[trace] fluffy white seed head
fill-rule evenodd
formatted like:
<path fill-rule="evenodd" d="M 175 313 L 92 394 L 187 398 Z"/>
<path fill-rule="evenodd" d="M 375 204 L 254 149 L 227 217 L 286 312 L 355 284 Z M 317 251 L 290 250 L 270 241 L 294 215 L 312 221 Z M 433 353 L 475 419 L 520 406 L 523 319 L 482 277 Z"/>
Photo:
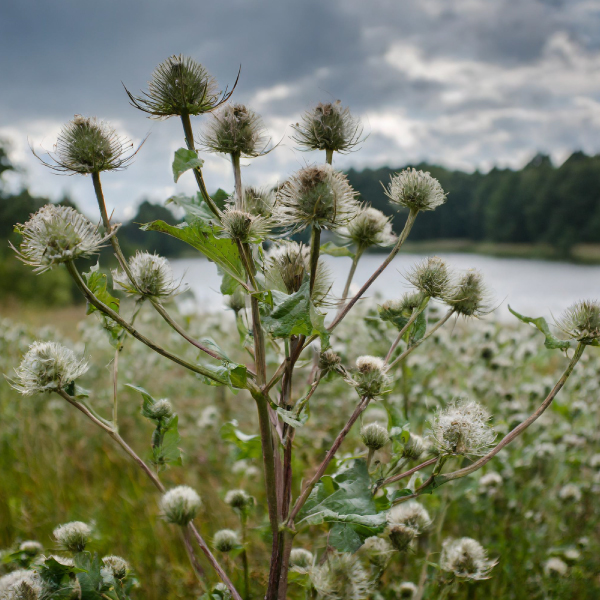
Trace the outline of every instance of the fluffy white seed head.
<path fill-rule="evenodd" d="M 390 246 L 395 243 L 396 237 L 393 233 L 390 218 L 385 216 L 382 212 L 369 206 L 361 208 L 354 219 L 351 220 L 346 227 L 339 230 L 338 234 L 355 244 L 361 252 L 362 251 L 372 246 Z"/>
<path fill-rule="evenodd" d="M 260 242 L 267 237 L 271 229 L 271 223 L 269 219 L 261 216 L 255 216 L 250 213 L 230 207 L 223 212 L 222 217 L 221 224 L 223 228 L 222 235 L 240 243 Z"/>
<path fill-rule="evenodd" d="M 585 344 L 589 344 L 600 338 L 600 304 L 596 301 L 586 300 L 574 304 L 566 310 L 556 323 L 558 328 L 569 337 Z"/>
<path fill-rule="evenodd" d="M 289 562 L 291 570 L 297 572 L 306 573 L 313 566 L 314 558 L 313 554 L 309 551 L 303 548 L 294 548 L 291 552 Z"/>
<path fill-rule="evenodd" d="M 361 549 L 366 556 L 370 563 L 379 568 L 384 568 L 387 564 L 394 550 L 393 546 L 384 538 L 376 536 L 371 536 L 365 540 Z"/>
<path fill-rule="evenodd" d="M 571 484 L 567 484 L 560 489 L 558 494 L 559 498 L 565 502 L 571 502 L 575 503 L 580 501 L 582 498 L 582 493 L 578 486 Z"/>
<path fill-rule="evenodd" d="M 15 378 L 8 381 L 12 387 L 25 396 L 29 396 L 39 393 L 63 390 L 88 370 L 88 365 L 85 359 L 77 357 L 73 351 L 55 342 L 43 342 L 37 341 L 30 346 L 28 351 L 24 356 L 19 367 L 15 369 Z"/>
<path fill-rule="evenodd" d="M 415 596 L 417 592 L 418 588 L 414 583 L 410 582 L 402 582 L 398 587 L 398 597 L 402 600 L 412 600 Z"/>
<path fill-rule="evenodd" d="M 100 250 L 110 236 L 104 237 L 98 232 L 98 227 L 73 208 L 49 204 L 44 206 L 37 212 L 24 224 L 17 225 L 16 229 L 23 237 L 19 250 L 15 250 L 19 259 L 27 265 L 34 267 L 34 271 L 40 273 L 50 270 L 56 265 L 84 257 L 88 257 Z"/>
<path fill-rule="evenodd" d="M 425 296 L 432 298 L 438 298 L 442 299 L 451 295 L 452 291 L 452 273 L 445 261 L 438 257 L 430 257 L 415 265 L 406 275 L 406 279 Z"/>
<path fill-rule="evenodd" d="M 437 412 L 432 419 L 430 425 L 431 434 L 435 445 L 442 454 L 477 455 L 484 454 L 493 443 L 496 435 L 489 423 L 490 416 L 484 408 L 476 402 L 465 399 L 460 399 L 452 402 L 444 409 Z"/>
<path fill-rule="evenodd" d="M 443 570 L 451 573 L 455 578 L 466 580 L 478 580 L 487 579 L 492 568 L 496 565 L 497 561 L 488 559 L 487 553 L 481 544 L 472 538 L 464 537 L 456 540 L 449 539 L 444 542 L 440 559 L 440 566 Z"/>
<path fill-rule="evenodd" d="M 418 171 L 413 168 L 409 168 L 401 172 L 391 176 L 389 185 L 385 190 L 386 195 L 392 204 L 400 206 L 416 211 L 431 211 L 446 202 L 446 194 L 443 189 L 438 180 L 432 177 L 429 172 Z"/>
<path fill-rule="evenodd" d="M 0 577 L 0 599 L 5 600 L 39 600 L 42 590 L 42 582 L 41 578 L 37 572 L 23 569 L 19 569 Z"/>
<path fill-rule="evenodd" d="M 329 556 L 323 564 L 314 566 L 309 573 L 311 582 L 321 598 L 326 598 L 330 600 L 365 600 L 372 591 L 373 583 L 367 572 L 356 557 L 350 554 L 335 554 Z"/>
<path fill-rule="evenodd" d="M 111 555 L 103 557 L 102 562 L 105 569 L 107 569 L 114 578 L 120 580 L 124 579 L 126 577 L 129 570 L 129 565 L 126 560 L 118 556 Z"/>
<path fill-rule="evenodd" d="M 194 519 L 198 513 L 201 507 L 201 499 L 195 490 L 188 486 L 178 486 L 166 492 L 161 499 L 160 506 L 166 520 L 171 523 L 184 526 Z"/>
<path fill-rule="evenodd" d="M 479 480 L 479 488 L 481 492 L 490 495 L 494 495 L 502 488 L 503 484 L 503 478 L 498 473 L 494 472 L 490 472 L 482 476 Z"/>
<path fill-rule="evenodd" d="M 158 420 L 167 419 L 171 418 L 174 413 L 173 407 L 171 403 L 168 399 L 161 399 L 152 404 L 144 408 L 145 412 L 149 418 Z"/>
<path fill-rule="evenodd" d="M 445 303 L 454 309 L 455 313 L 468 317 L 479 317 L 488 314 L 493 310 L 491 305 L 492 297 L 483 280 L 481 273 L 475 270 L 469 270 L 459 276 L 452 286 L 450 291 L 443 299 Z"/>
<path fill-rule="evenodd" d="M 362 356 L 357 359 L 356 364 L 357 370 L 354 376 L 354 384 L 360 397 L 367 397 L 374 399 L 388 392 L 390 384 L 390 379 L 387 374 L 388 368 L 382 358 L 371 356 Z"/>
<path fill-rule="evenodd" d="M 60 547 L 73 552 L 82 552 L 85 548 L 91 536 L 92 531 L 89 525 L 83 522 L 75 521 L 58 526 L 53 532 L 53 536 Z"/>
<path fill-rule="evenodd" d="M 544 562 L 544 573 L 549 577 L 563 577 L 567 575 L 568 569 L 568 565 L 561 559 L 557 557 L 553 557 Z"/>
<path fill-rule="evenodd" d="M 223 529 L 216 532 L 213 539 L 213 545 L 218 551 L 226 553 L 237 547 L 240 543 L 238 535 L 236 532 L 230 529 Z"/>
<path fill-rule="evenodd" d="M 125 272 L 118 270 L 112 270 L 114 289 L 121 289 L 129 295 L 139 297 L 152 297 L 163 300 L 168 299 L 177 293 L 179 285 L 174 281 L 172 269 L 167 259 L 156 254 L 139 251 L 129 259 L 129 267 L 136 285 L 132 284 Z"/>
<path fill-rule="evenodd" d="M 244 186 L 243 190 L 244 206 L 245 210 L 255 217 L 262 217 L 266 219 L 270 218 L 273 214 L 276 199 L 274 190 L 266 187 Z"/>
<path fill-rule="evenodd" d="M 245 490 L 239 489 L 235 489 L 227 492 L 225 496 L 225 503 L 233 508 L 241 511 L 245 511 L 254 506 L 254 498 L 248 494 Z"/>
<path fill-rule="evenodd" d="M 389 441 L 389 436 L 386 428 L 376 423 L 371 423 L 362 427 L 360 433 L 363 442 L 368 449 L 376 451 L 384 447 Z"/>
<path fill-rule="evenodd" d="M 336 171 L 328 164 L 305 167 L 292 176 L 277 192 L 277 202 L 275 215 L 280 225 L 292 231 L 300 231 L 309 226 L 335 230 L 349 223 L 357 214 L 359 206 L 355 198 L 357 194 L 350 185 L 345 175 Z"/>
<path fill-rule="evenodd" d="M 39 542 L 32 540 L 28 540 L 21 543 L 19 547 L 19 551 L 27 554 L 33 556 L 43 553 L 43 546 Z"/>
<path fill-rule="evenodd" d="M 415 460 L 419 458 L 423 453 L 425 449 L 425 443 L 424 439 L 420 436 L 416 434 L 411 433 L 408 441 L 405 445 L 403 449 L 403 457 L 411 460 Z"/>
<path fill-rule="evenodd" d="M 431 520 L 428 512 L 422 505 L 413 500 L 397 505 L 391 508 L 387 515 L 388 533 L 390 540 L 396 549 L 400 551 L 404 551 L 408 549 L 410 543 L 431 525 Z"/>

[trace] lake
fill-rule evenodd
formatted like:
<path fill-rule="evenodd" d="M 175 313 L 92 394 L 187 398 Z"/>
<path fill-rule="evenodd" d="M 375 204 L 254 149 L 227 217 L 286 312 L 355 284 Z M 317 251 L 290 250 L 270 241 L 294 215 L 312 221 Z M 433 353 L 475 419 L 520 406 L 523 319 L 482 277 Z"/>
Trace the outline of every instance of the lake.
<path fill-rule="evenodd" d="M 510 258 L 498 258 L 473 254 L 441 253 L 440 256 L 456 269 L 476 268 L 481 271 L 493 293 L 499 306 L 493 315 L 502 320 L 513 319 L 507 308 L 508 303 L 516 310 L 529 316 L 555 316 L 574 302 L 583 299 L 600 299 L 600 266 Z M 220 280 L 215 265 L 207 260 L 199 259 L 177 259 L 171 261 L 174 272 L 193 293 L 196 299 L 194 303 L 186 301 L 185 308 L 206 311 L 220 310 L 223 305 L 219 292 Z M 370 288 L 366 296 L 375 297 L 379 300 L 396 298 L 410 288 L 402 275 L 414 264 L 426 256 L 418 254 L 399 254 Z M 333 293 L 337 298 L 341 295 L 350 265 L 350 258 L 336 258 L 324 257 L 334 276 Z M 359 263 L 353 285 L 354 292 L 362 285 L 385 258 L 385 254 L 371 254 L 363 257 Z"/>

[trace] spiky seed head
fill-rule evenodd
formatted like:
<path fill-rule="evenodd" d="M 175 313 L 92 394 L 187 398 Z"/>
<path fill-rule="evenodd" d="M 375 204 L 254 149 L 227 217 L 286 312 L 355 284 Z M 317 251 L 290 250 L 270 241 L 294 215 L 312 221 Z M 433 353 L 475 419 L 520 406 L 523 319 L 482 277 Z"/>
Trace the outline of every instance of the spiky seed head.
<path fill-rule="evenodd" d="M 397 505 L 391 508 L 387 515 L 387 522 L 388 526 L 387 531 L 392 544 L 398 551 L 406 551 L 413 540 L 417 537 L 431 525 L 431 520 L 428 511 L 419 503 L 411 500 L 405 503 Z"/>
<path fill-rule="evenodd" d="M 381 358 L 370 356 L 362 356 L 357 359 L 356 364 L 357 370 L 354 376 L 354 384 L 360 397 L 367 397 L 374 399 L 388 392 L 389 392 L 390 379 L 387 374 L 389 368 Z"/>
<path fill-rule="evenodd" d="M 288 294 L 292 294 L 298 292 L 303 283 L 310 275 L 310 247 L 294 242 L 282 242 L 273 246 L 266 255 L 266 277 L 271 289 L 275 289 Z M 331 286 L 331 279 L 329 271 L 323 261 L 319 259 L 312 296 L 313 304 L 319 305 L 324 303 Z"/>
<path fill-rule="evenodd" d="M 458 579 L 475 581 L 489 578 L 489 573 L 498 561 L 492 560 L 488 560 L 487 552 L 479 542 L 471 538 L 464 537 L 459 539 L 448 539 L 443 544 L 440 560 L 440 566 L 442 570 L 449 572 Z"/>
<path fill-rule="evenodd" d="M 376 423 L 371 423 L 362 427 L 360 433 L 363 442 L 368 449 L 376 451 L 384 447 L 389 441 L 389 436 L 386 428 Z"/>
<path fill-rule="evenodd" d="M 191 521 L 196 517 L 201 507 L 201 499 L 195 490 L 188 486 L 178 486 L 164 493 L 161 500 L 160 506 L 166 520 L 171 523 L 183 526 L 187 525 Z"/>
<path fill-rule="evenodd" d="M 456 282 L 453 284 L 449 294 L 443 298 L 444 302 L 452 308 L 453 308 L 455 313 L 468 317 L 479 317 L 490 313 L 492 309 L 491 304 L 492 298 L 490 293 L 484 283 L 482 274 L 476 270 L 469 270 L 459 276 Z"/>
<path fill-rule="evenodd" d="M 365 600 L 373 590 L 374 583 L 356 556 L 348 553 L 343 554 L 330 554 L 322 564 L 313 566 L 309 572 L 311 583 L 318 593 L 320 598 L 326 598 L 330 600 Z"/>
<path fill-rule="evenodd" d="M 3 600 L 38 600 L 42 591 L 42 581 L 40 576 L 37 572 L 24 569 L 18 569 L 0 577 L 0 597 Z"/>
<path fill-rule="evenodd" d="M 321 353 L 319 357 L 319 367 L 323 373 L 327 373 L 331 371 L 336 371 L 341 368 L 341 359 L 338 354 L 331 349 L 328 349 Z"/>
<path fill-rule="evenodd" d="M 254 216 L 269 219 L 273 214 L 276 200 L 274 190 L 266 187 L 262 188 L 253 186 L 244 186 L 243 191 L 243 205 L 248 212 Z"/>
<path fill-rule="evenodd" d="M 28 540 L 21 543 L 19 547 L 19 551 L 27 554 L 31 556 L 35 556 L 43 552 L 43 546 L 38 541 L 32 540 Z"/>
<path fill-rule="evenodd" d="M 39 600 L 41 589 L 38 589 L 38 586 L 35 586 L 26 581 L 22 581 L 13 585 L 9 591 L 1 595 L 2 600 Z"/>
<path fill-rule="evenodd" d="M 160 399 L 153 404 L 148 404 L 145 408 L 146 415 L 151 419 L 160 420 L 167 419 L 171 418 L 174 414 L 173 407 L 171 403 L 168 399 Z"/>
<path fill-rule="evenodd" d="M 120 580 L 124 579 L 126 577 L 129 570 L 129 565 L 126 560 L 118 556 L 110 555 L 102 558 L 104 568 L 108 569 L 109 571 L 115 579 Z"/>
<path fill-rule="evenodd" d="M 379 568 L 384 568 L 387 564 L 394 549 L 392 545 L 384 538 L 376 536 L 371 536 L 365 540 L 361 549 L 366 555 L 370 563 Z"/>
<path fill-rule="evenodd" d="M 442 454 L 468 455 L 483 455 L 493 443 L 496 435 L 493 429 L 489 424 L 490 415 L 479 403 L 466 399 L 459 399 L 452 402 L 445 408 L 437 411 L 430 423 L 430 429 L 434 443 Z"/>
<path fill-rule="evenodd" d="M 568 569 L 568 565 L 561 559 L 557 557 L 552 557 L 544 563 L 544 572 L 546 576 L 551 577 L 563 577 L 567 575 Z"/>
<path fill-rule="evenodd" d="M 355 218 L 350 221 L 347 226 L 338 231 L 339 235 L 347 239 L 356 245 L 360 251 L 362 251 L 372 246 L 392 246 L 397 239 L 393 233 L 390 218 L 385 216 L 382 212 L 369 206 L 363 206 L 357 214 Z"/>
<path fill-rule="evenodd" d="M 297 572 L 306 573 L 312 566 L 314 562 L 314 557 L 311 552 L 303 548 L 293 548 L 291 552 L 289 562 L 291 570 Z"/>
<path fill-rule="evenodd" d="M 51 269 L 58 264 L 89 256 L 98 252 L 104 245 L 111 235 L 104 237 L 98 233 L 98 228 L 73 208 L 48 204 L 43 207 L 37 212 L 24 224 L 18 224 L 15 229 L 24 237 L 17 253 L 18 258 L 28 265 L 34 267 L 34 271 L 40 273 Z"/>
<path fill-rule="evenodd" d="M 135 287 L 123 270 L 112 270 L 113 282 L 115 289 L 121 289 L 129 295 L 136 297 L 150 297 L 165 300 L 172 298 L 178 292 L 179 284 L 174 281 L 172 269 L 167 259 L 158 255 L 147 252 L 138 251 L 128 260 L 129 268 L 135 281 Z"/>
<path fill-rule="evenodd" d="M 406 275 L 406 279 L 424 295 L 431 298 L 443 298 L 450 295 L 452 284 L 452 274 L 448 266 L 444 260 L 438 257 L 430 257 L 415 265 Z"/>
<path fill-rule="evenodd" d="M 356 200 L 356 193 L 350 185 L 345 175 L 336 171 L 328 164 L 305 167 L 292 176 L 277 192 L 277 202 L 275 214 L 280 225 L 290 229 L 294 232 L 300 231 L 309 226 L 335 230 L 347 224 L 356 216 L 359 206 Z"/>
<path fill-rule="evenodd" d="M 589 344 L 600 338 L 600 303 L 590 300 L 586 300 L 574 304 L 566 310 L 556 323 L 557 327 L 567 336 L 584 344 Z"/>
<path fill-rule="evenodd" d="M 70 174 L 90 174 L 124 169 L 131 162 L 137 151 L 132 151 L 133 145 L 126 137 L 119 136 L 116 131 L 109 123 L 93 118 L 87 118 L 76 114 L 73 119 L 62 127 L 57 139 L 54 153 L 48 153 L 51 162 L 43 161 L 34 151 L 34 155 L 46 166 L 59 173 Z"/>
<path fill-rule="evenodd" d="M 19 367 L 15 369 L 15 380 L 9 380 L 10 386 L 25 396 L 29 396 L 39 393 L 63 390 L 88 370 L 88 362 L 83 358 L 78 358 L 73 351 L 55 342 L 45 342 L 37 341 L 30 346 L 28 351 L 24 356 Z"/>
<path fill-rule="evenodd" d="M 82 552 L 89 541 L 92 532 L 90 526 L 83 522 L 75 521 L 58 526 L 53 532 L 53 536 L 60 547 L 73 552 Z"/>
<path fill-rule="evenodd" d="M 241 489 L 227 491 L 225 498 L 225 503 L 233 508 L 243 512 L 249 509 L 254 506 L 255 501 L 253 497 L 249 495 L 246 491 Z"/>
<path fill-rule="evenodd" d="M 259 242 L 265 239 L 271 230 L 271 224 L 268 218 L 259 216 L 255 216 L 247 212 L 233 208 L 229 208 L 223 212 L 222 217 L 221 224 L 223 228 L 222 235 L 235 241 L 242 243 Z"/>
<path fill-rule="evenodd" d="M 133 106 L 149 114 L 151 118 L 164 119 L 174 116 L 191 115 L 199 115 L 213 111 L 230 97 L 231 93 L 226 91 L 222 94 L 218 91 L 216 79 L 202 65 L 190 57 L 181 55 L 173 55 L 158 65 L 151 76 L 147 92 L 143 92 L 141 96 L 135 96 L 127 92 Z"/>
<path fill-rule="evenodd" d="M 244 293 L 241 288 L 237 288 L 227 299 L 227 304 L 230 309 L 234 311 L 236 315 L 242 310 L 246 308 L 246 297 Z"/>
<path fill-rule="evenodd" d="M 404 207 L 414 211 L 431 211 L 443 204 L 446 200 L 446 194 L 443 189 L 438 180 L 432 177 L 429 172 L 418 171 L 413 168 L 409 168 L 391 176 L 389 185 L 385 190 L 386 195 L 392 204 Z"/>
<path fill-rule="evenodd" d="M 231 154 L 248 157 L 256 157 L 267 152 L 270 140 L 267 136 L 265 127 L 260 116 L 242 104 L 229 104 L 213 114 L 201 137 L 201 145 L 208 151 L 218 153 Z"/>
<path fill-rule="evenodd" d="M 416 595 L 418 588 L 414 583 L 410 582 L 402 582 L 398 587 L 398 597 L 402 600 L 412 600 Z"/>
<path fill-rule="evenodd" d="M 393 323 L 397 328 L 402 329 L 406 323 L 406 320 L 410 318 L 414 310 L 418 309 L 422 304 L 425 298 L 421 292 L 407 292 L 399 299 L 385 301 L 382 305 L 378 306 L 379 317 L 384 321 Z"/>
<path fill-rule="evenodd" d="M 403 449 L 403 457 L 411 460 L 415 460 L 419 458 L 425 450 L 425 443 L 422 437 L 416 434 L 411 433 L 408 441 L 405 445 Z"/>
<path fill-rule="evenodd" d="M 339 100 L 333 103 L 320 103 L 315 107 L 307 111 L 303 114 L 300 122 L 292 126 L 296 133 L 293 139 L 302 147 L 307 150 L 327 150 L 345 153 L 352 151 L 360 142 L 363 129 L 360 121 L 351 115 L 349 108 L 342 106 Z"/>
<path fill-rule="evenodd" d="M 238 535 L 235 531 L 228 529 L 223 529 L 216 532 L 213 539 L 213 544 L 214 548 L 221 552 L 226 553 L 236 548 L 240 544 Z"/>

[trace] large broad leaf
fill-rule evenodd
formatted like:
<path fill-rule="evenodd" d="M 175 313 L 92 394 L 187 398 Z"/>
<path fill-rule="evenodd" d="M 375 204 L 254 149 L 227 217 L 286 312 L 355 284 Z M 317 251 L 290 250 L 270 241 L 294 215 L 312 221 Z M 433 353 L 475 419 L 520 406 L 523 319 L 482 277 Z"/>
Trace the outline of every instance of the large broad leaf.
<path fill-rule="evenodd" d="M 196 219 L 190 223 L 184 223 L 174 226 L 160 220 L 145 224 L 141 228 L 142 230 L 163 232 L 187 243 L 202 253 L 211 260 L 246 289 L 248 289 L 244 270 L 237 246 L 229 239 L 215 237 L 215 228 L 201 219 Z"/>
<path fill-rule="evenodd" d="M 200 192 L 197 192 L 195 196 L 188 196 L 184 194 L 175 195 L 167 199 L 166 204 L 173 204 L 184 209 L 186 216 L 186 220 L 190 221 L 195 218 L 199 218 L 210 223 L 214 223 L 216 227 L 218 224 L 213 213 L 204 201 Z"/>
<path fill-rule="evenodd" d="M 245 389 L 247 386 L 247 370 L 246 366 L 224 360 L 221 365 L 203 364 L 202 366 L 209 376 L 197 375 L 205 384 L 213 386 L 227 385 L 234 391 L 238 389 Z"/>
<path fill-rule="evenodd" d="M 255 459 L 262 458 L 262 449 L 260 435 L 252 435 L 243 433 L 238 427 L 237 421 L 233 421 L 223 425 L 221 429 L 221 435 L 222 439 L 236 446 L 237 450 L 236 455 L 237 460 L 250 458 Z"/>
<path fill-rule="evenodd" d="M 571 347 L 571 342 L 565 340 L 561 340 L 552 334 L 544 317 L 534 318 L 526 317 L 513 310 L 509 305 L 508 307 L 509 311 L 517 318 L 523 322 L 532 325 L 545 335 L 545 346 L 549 349 L 555 349 L 566 350 Z"/>
<path fill-rule="evenodd" d="M 337 246 L 331 242 L 327 242 L 320 247 L 320 254 L 329 255 L 337 257 L 347 257 L 354 258 L 355 254 L 345 246 Z"/>
<path fill-rule="evenodd" d="M 169 465 L 182 465 L 182 455 L 179 446 L 181 438 L 178 432 L 178 416 L 174 415 L 169 421 L 164 431 L 161 431 L 160 440 L 160 444 L 152 448 L 152 461 L 160 470 L 164 470 Z"/>
<path fill-rule="evenodd" d="M 179 148 L 175 153 L 172 167 L 175 184 L 181 175 L 190 169 L 201 168 L 203 165 L 203 160 L 198 157 L 197 153 L 191 150 L 183 148 Z"/>

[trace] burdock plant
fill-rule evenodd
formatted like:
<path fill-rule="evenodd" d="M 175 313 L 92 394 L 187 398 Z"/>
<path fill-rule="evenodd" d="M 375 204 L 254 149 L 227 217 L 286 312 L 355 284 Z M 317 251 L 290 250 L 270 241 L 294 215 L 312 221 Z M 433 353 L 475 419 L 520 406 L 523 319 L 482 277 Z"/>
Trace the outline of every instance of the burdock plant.
<path fill-rule="evenodd" d="M 569 363 L 558 381 L 530 415 L 521 404 L 512 416 L 515 425 L 497 442 L 486 401 L 451 400 L 435 369 L 428 374 L 427 402 L 434 397 L 440 407 L 430 418 L 430 439 L 419 435 L 405 405 L 404 421 L 395 405 L 395 386 L 408 382 L 407 358 L 437 335 L 440 345 L 449 344 L 440 330 L 451 317 L 480 318 L 489 312 L 492 300 L 478 271 L 456 272 L 443 260 L 434 256 L 419 263 L 405 276 L 413 288 L 400 298 L 385 298 L 377 311 L 366 308 L 361 315 L 385 356 L 362 346 L 359 335 L 338 336 L 338 327 L 402 248 L 419 213 L 438 209 L 447 199 L 440 183 L 428 173 L 409 168 L 394 175 L 385 190 L 392 208 L 409 211 L 401 232 L 394 234 L 390 216 L 359 202 L 345 175 L 331 167 L 333 153 L 355 150 L 362 131 L 359 123 L 341 104 L 320 104 L 296 126 L 296 141 L 305 149 L 325 151 L 324 162 L 304 166 L 277 188 L 243 186 L 239 159 L 265 153 L 267 140 L 260 118 L 245 106 L 225 104 L 232 92 L 221 93 L 206 68 L 191 58 L 173 55 L 157 67 L 144 95 L 128 94 L 133 105 L 153 118 L 180 117 L 187 146 L 176 151 L 173 166 L 175 180 L 192 170 L 201 194 L 181 201 L 187 219 L 175 227 L 159 221 L 144 225 L 143 230 L 164 232 L 192 246 L 216 264 L 223 278 L 221 290 L 236 316 L 241 351 L 222 347 L 228 340 L 197 339 L 164 306 L 179 291 L 167 260 L 143 251 L 126 257 L 118 242 L 118 227 L 109 219 L 100 174 L 125 168 L 135 153 L 108 123 L 78 116 L 61 130 L 51 167 L 63 173 L 91 175 L 104 232 L 73 209 L 48 204 L 17 229 L 24 237 L 17 256 L 40 274 L 52 268 L 65 268 L 88 303 L 88 312 L 98 314 L 114 350 L 111 419 L 103 416 L 104 404 L 90 399 L 79 383 L 89 369 L 87 359 L 55 341 L 37 341 L 29 347 L 9 383 L 24 396 L 55 393 L 115 442 L 153 485 L 160 499 L 147 505 L 177 529 L 193 570 L 211 598 L 259 598 L 282 600 L 298 595 L 287 584 L 305 586 L 306 597 L 358 600 L 380 594 L 384 570 L 398 551 L 404 564 L 412 558 L 409 548 L 430 544 L 425 564 L 441 550 L 440 568 L 450 585 L 487 578 L 494 564 L 479 543 L 469 538 L 439 544 L 439 535 L 423 535 L 437 517 L 416 499 L 438 493 L 440 486 L 481 469 L 543 414 L 567 381 L 587 347 L 600 345 L 600 305 L 592 300 L 575 304 L 556 322 L 565 339 L 556 337 L 544 319 L 515 315 L 544 334 L 546 348 L 569 352 Z M 141 395 L 142 414 L 154 427 L 147 461 L 122 438 L 118 423 L 119 356 L 136 343 L 142 344 L 178 369 L 169 380 L 172 386 L 193 386 L 201 397 L 204 385 L 226 386 L 239 393 L 236 407 L 254 401 L 258 423 L 256 435 L 236 434 L 236 443 L 248 456 L 262 459 L 263 489 L 252 496 L 242 489 L 202 490 L 204 505 L 197 491 L 185 484 L 175 401 L 157 398 L 133 380 L 129 386 Z M 46 599 L 64 588 L 66 596 L 88 598 L 93 560 L 94 597 L 127 599 L 130 567 L 120 556 L 89 557 L 90 528 L 83 522 L 70 522 L 55 530 L 56 542 L 74 557 L 38 557 L 39 547 L 17 551 L 18 559 L 36 567 L 0 577 L 0 598 Z M 192 131 L 191 117 L 211 119 L 203 129 L 203 148 L 232 156 L 236 181 L 235 200 L 221 210 L 207 191 Z M 332 297 L 333 273 L 321 258 L 321 230 L 339 233 L 355 247 L 334 250 L 354 257 L 343 298 Z M 190 347 L 190 353 L 174 353 L 152 328 L 143 333 L 134 322 L 143 305 L 156 312 Z M 343 416 L 344 426 L 333 435 L 315 436 L 311 443 L 299 444 L 295 433 L 323 410 Z M 359 256 L 371 246 L 392 248 L 355 295 L 348 292 Z M 82 273 L 80 259 L 96 254 L 105 243 L 111 243 L 119 265 L 112 272 L 112 289 L 126 300 L 113 296 L 105 269 L 95 266 Z M 379 422 L 363 425 L 359 433 L 369 453 L 353 453 L 347 439 L 372 402 Z M 215 521 L 217 499 L 221 497 L 239 522 L 241 533 Z M 422 596 L 429 581 L 426 570 L 419 585 L 395 582 L 403 597 Z M 315 527 L 327 543 L 310 550 L 302 547 Z M 166 468 L 179 469 L 177 485 L 168 489 L 161 477 Z M 307 229 L 311 231 L 310 245 L 283 238 Z M 576 501 L 582 490 L 578 485 L 560 493 L 563 502 Z M 503 485 L 489 473 L 479 481 L 481 489 Z M 433 300 L 446 306 L 447 312 L 438 318 L 429 305 Z M 236 463 L 235 473 L 255 469 L 244 460 Z M 243 574 L 232 568 L 235 557 L 242 558 Z M 337 313 L 328 320 L 325 309 L 338 303 Z M 216 557 L 202 533 L 206 531 L 218 553 Z M 264 540 L 270 543 L 270 559 L 264 560 Z M 198 548 L 211 571 L 198 561 Z M 212 442 L 200 435 L 199 447 Z M 347 386 L 345 395 L 331 385 Z M 251 554 L 258 540 L 262 550 Z M 315 402 L 317 390 L 326 392 Z M 371 465 L 374 451 L 380 459 Z"/>

